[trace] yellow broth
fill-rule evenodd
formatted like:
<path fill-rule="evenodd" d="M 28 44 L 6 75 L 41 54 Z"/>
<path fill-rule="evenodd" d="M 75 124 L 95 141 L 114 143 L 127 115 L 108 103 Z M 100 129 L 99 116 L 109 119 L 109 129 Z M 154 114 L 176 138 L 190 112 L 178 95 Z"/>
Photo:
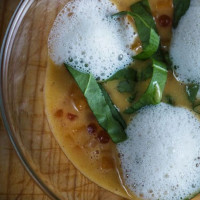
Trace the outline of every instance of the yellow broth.
<path fill-rule="evenodd" d="M 120 170 L 117 152 L 115 146 L 110 139 L 107 143 L 101 143 L 97 136 L 105 131 L 99 126 L 88 105 L 83 95 L 76 84 L 73 79 L 67 71 L 64 66 L 62 67 L 54 65 L 52 61 L 49 60 L 47 72 L 46 76 L 45 93 L 46 114 L 52 131 L 59 144 L 67 156 L 80 171 L 86 176 L 103 187 L 124 197 L 128 198 L 129 196 L 120 177 L 122 177 Z M 96 129 L 93 131 L 90 129 Z"/>

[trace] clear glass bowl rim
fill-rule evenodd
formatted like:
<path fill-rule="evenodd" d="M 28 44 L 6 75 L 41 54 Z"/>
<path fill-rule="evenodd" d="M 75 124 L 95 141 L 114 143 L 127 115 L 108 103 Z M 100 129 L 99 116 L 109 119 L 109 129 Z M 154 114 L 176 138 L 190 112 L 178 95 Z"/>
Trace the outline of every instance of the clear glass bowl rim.
<path fill-rule="evenodd" d="M 59 199 L 38 176 L 30 165 L 22 151 L 15 137 L 14 131 L 11 126 L 9 121 L 8 110 L 6 106 L 5 101 L 4 87 L 6 87 L 4 81 L 4 76 L 8 76 L 5 70 L 7 66 L 9 59 L 10 55 L 10 51 L 12 47 L 13 39 L 14 38 L 19 26 L 20 22 L 23 18 L 34 1 L 35 0 L 21 0 L 14 13 L 7 28 L 7 30 L 5 34 L 1 48 L 0 55 L 0 111 L 2 119 L 5 129 L 8 134 L 10 140 L 21 162 L 29 174 L 33 179 L 40 187 L 50 198 L 55 200 L 59 200 Z"/>

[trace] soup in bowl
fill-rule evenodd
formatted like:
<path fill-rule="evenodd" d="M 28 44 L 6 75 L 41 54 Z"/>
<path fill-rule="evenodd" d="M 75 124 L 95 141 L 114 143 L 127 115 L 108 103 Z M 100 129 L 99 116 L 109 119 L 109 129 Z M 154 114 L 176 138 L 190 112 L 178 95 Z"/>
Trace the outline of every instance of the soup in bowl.
<path fill-rule="evenodd" d="M 192 25 L 188 25 L 198 14 L 200 7 L 198 0 L 187 1 L 165 0 L 136 1 L 82 0 L 74 0 L 67 3 L 57 16 L 49 36 L 49 57 L 45 85 L 45 108 L 49 124 L 54 135 L 63 151 L 76 167 L 89 179 L 108 190 L 128 199 L 191 199 L 199 192 L 200 184 L 200 162 L 199 127 L 200 127 L 198 94 L 199 90 L 198 73 L 193 71 L 198 69 L 198 54 L 192 53 L 194 59 L 191 66 L 183 66 L 190 58 L 190 52 L 186 53 L 190 46 L 194 51 L 195 47 L 187 32 L 191 29 L 192 38 L 198 37 L 198 20 Z"/>

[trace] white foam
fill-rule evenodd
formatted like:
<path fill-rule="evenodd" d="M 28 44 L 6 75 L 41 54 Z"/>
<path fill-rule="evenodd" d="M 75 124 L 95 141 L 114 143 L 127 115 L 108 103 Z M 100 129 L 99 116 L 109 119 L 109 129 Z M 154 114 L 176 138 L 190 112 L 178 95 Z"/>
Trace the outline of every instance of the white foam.
<path fill-rule="evenodd" d="M 175 107 L 162 103 L 158 105 L 146 107 L 140 111 L 133 119 L 128 126 L 127 130 L 128 140 L 117 145 L 118 150 L 121 156 L 122 167 L 125 180 L 129 188 L 139 196 L 143 196 L 144 199 L 179 200 L 190 195 L 199 190 L 200 186 L 200 122 L 190 111 L 183 108 Z"/>
<path fill-rule="evenodd" d="M 177 76 L 179 80 L 185 83 L 193 82 L 200 83 L 200 1 L 198 0 L 191 0 L 191 4 L 189 9 L 180 21 L 178 27 L 174 30 L 173 31 L 173 36 L 170 51 L 170 55 L 172 59 L 174 65 L 178 69 L 175 69 Z"/>
<path fill-rule="evenodd" d="M 61 64 L 65 62 L 79 70 L 91 73 L 97 78 L 106 79 L 120 69 L 128 65 L 132 62 L 132 57 L 135 53 L 130 49 L 136 36 L 133 28 L 126 19 L 119 19 L 110 17 L 113 14 L 119 12 L 116 7 L 108 0 L 77 0 L 68 2 L 66 5 L 58 15 L 49 36 L 49 51 L 51 57 L 56 64 Z"/>

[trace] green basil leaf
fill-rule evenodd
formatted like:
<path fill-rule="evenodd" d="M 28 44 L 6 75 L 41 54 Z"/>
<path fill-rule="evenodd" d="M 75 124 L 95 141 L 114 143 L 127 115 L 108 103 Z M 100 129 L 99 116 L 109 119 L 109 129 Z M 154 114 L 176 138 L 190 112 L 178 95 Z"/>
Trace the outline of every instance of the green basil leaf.
<path fill-rule="evenodd" d="M 134 18 L 136 26 L 140 40 L 141 40 L 143 49 L 147 46 L 149 45 L 150 35 L 151 29 L 153 29 L 156 33 L 157 31 L 156 27 L 155 22 L 150 12 L 150 8 L 148 4 L 148 2 L 143 0 L 143 1 L 138 2 L 134 4 L 131 6 L 131 10 L 134 15 L 132 15 Z M 143 6 L 146 5 L 148 6 Z"/>
<path fill-rule="evenodd" d="M 152 77 L 153 72 L 152 63 L 148 64 L 146 68 L 141 71 L 137 73 L 137 81 L 144 81 Z"/>
<path fill-rule="evenodd" d="M 134 92 L 133 95 L 132 95 L 126 100 L 130 103 L 133 103 L 136 97 L 136 94 L 138 93 Z"/>
<path fill-rule="evenodd" d="M 165 62 L 166 63 L 164 55 L 163 56 L 164 53 L 161 48 L 161 46 L 159 46 L 159 50 L 158 48 L 157 52 L 155 52 L 155 54 L 151 57 L 154 59 L 161 62 Z"/>
<path fill-rule="evenodd" d="M 190 5 L 190 0 L 173 0 L 174 11 L 173 20 L 173 28 L 176 28 L 177 27 L 179 22 L 181 18 L 186 12 L 188 9 Z"/>
<path fill-rule="evenodd" d="M 124 132 L 124 128 L 121 124 L 121 120 L 120 118 L 120 122 L 115 118 L 116 116 L 117 115 L 113 116 L 113 112 L 117 113 L 116 112 L 116 111 L 111 110 L 110 105 L 111 107 L 111 103 L 110 102 L 108 106 L 108 98 L 105 99 L 105 91 L 102 91 L 100 86 L 92 75 L 83 73 L 76 70 L 69 66 L 69 65 L 65 64 L 66 67 L 80 88 L 84 95 L 87 100 L 88 104 L 96 118 L 101 127 L 105 129 L 111 138 L 113 142 L 118 143 L 123 141 L 127 139 L 126 133 Z"/>
<path fill-rule="evenodd" d="M 160 42 L 160 38 L 157 32 L 156 26 L 152 16 L 151 13 L 148 1 L 147 0 L 143 0 L 141 1 L 136 3 L 131 6 L 131 12 L 129 11 L 123 11 L 118 13 L 112 16 L 121 16 L 128 15 L 134 18 L 135 23 L 138 33 L 140 39 L 142 44 L 143 50 L 139 55 L 134 56 L 134 58 L 140 60 L 144 60 L 149 58 L 154 54 L 156 53 L 159 48 Z"/>
<path fill-rule="evenodd" d="M 150 104 L 154 105 L 160 103 L 162 98 L 162 94 L 164 90 L 165 85 L 167 80 L 167 66 L 163 63 L 152 59 L 153 63 L 153 75 L 150 83 L 147 89 L 140 99 L 126 110 L 125 111 L 126 114 L 131 114 L 143 107 Z"/>
<path fill-rule="evenodd" d="M 132 93 L 134 90 L 135 86 L 135 82 L 130 80 L 124 80 L 120 81 L 117 87 L 118 91 L 121 93 Z"/>
<path fill-rule="evenodd" d="M 121 16 L 128 15 L 134 18 L 135 22 L 139 37 L 142 43 L 143 51 L 139 54 L 133 57 L 136 59 L 140 60 L 144 60 L 149 58 L 159 50 L 160 42 L 160 38 L 156 32 L 156 29 L 155 24 L 153 19 L 151 15 L 147 13 L 143 7 L 142 8 L 142 5 L 138 7 L 145 13 L 140 12 L 142 13 L 141 17 L 139 14 L 128 11 L 123 11 L 115 14 L 112 16 Z M 153 20 L 151 21 L 150 19 L 149 21 L 149 18 Z M 152 21 L 153 22 L 154 25 L 152 25 Z"/>
<path fill-rule="evenodd" d="M 100 83 L 99 85 L 101 89 L 105 99 L 108 105 L 109 106 L 113 116 L 118 122 L 119 120 L 119 122 L 124 129 L 127 127 L 126 123 L 119 112 L 118 111 L 116 107 L 114 105 L 109 95 L 105 89 Z"/>
<path fill-rule="evenodd" d="M 78 83 L 79 87 L 83 93 L 84 93 L 87 87 L 88 81 L 89 83 L 90 75 L 91 74 L 83 73 L 82 73 L 76 70 L 70 66 L 66 64 L 64 64 L 65 66 L 72 75 L 73 73 L 73 77 L 77 77 L 75 79 L 75 81 Z"/>
<path fill-rule="evenodd" d="M 150 30 L 150 34 L 149 43 L 146 47 L 144 47 L 142 52 L 139 54 L 133 57 L 136 59 L 141 60 L 145 60 L 149 58 L 158 50 L 160 42 L 160 38 L 157 33 L 156 33 L 154 29 L 151 28 Z"/>
<path fill-rule="evenodd" d="M 163 54 L 164 60 L 167 65 L 168 70 L 172 70 L 173 68 L 173 64 L 169 55 L 169 52 L 165 52 L 167 51 L 163 52 Z"/>
<path fill-rule="evenodd" d="M 136 80 L 136 76 L 137 72 L 132 68 L 128 67 L 123 69 L 122 69 L 118 71 L 112 76 L 108 79 L 107 78 L 106 83 L 107 81 L 118 80 L 123 79 L 132 80 Z"/>
<path fill-rule="evenodd" d="M 151 11 L 150 7 L 149 2 L 148 0 L 143 0 L 141 1 L 140 2 L 140 3 L 151 16 Z M 133 5 L 132 4 L 132 6 L 133 6 Z M 133 9 L 134 9 L 134 8 L 133 7 Z"/>
<path fill-rule="evenodd" d="M 128 15 L 128 11 L 122 11 L 117 13 L 116 13 L 111 16 L 112 17 L 122 17 Z"/>
<path fill-rule="evenodd" d="M 191 103 L 194 103 L 196 99 L 197 93 L 199 89 L 199 85 L 195 84 L 190 84 L 192 85 L 187 85 L 186 87 L 186 91 L 188 98 Z"/>
<path fill-rule="evenodd" d="M 200 114 L 200 104 L 193 107 L 194 112 L 197 112 L 195 113 Z"/>
<path fill-rule="evenodd" d="M 136 79 L 137 73 L 135 69 L 134 71 L 134 69 L 129 67 L 128 69 L 127 67 L 126 73 L 124 75 L 124 79 L 132 81 L 135 81 Z"/>

